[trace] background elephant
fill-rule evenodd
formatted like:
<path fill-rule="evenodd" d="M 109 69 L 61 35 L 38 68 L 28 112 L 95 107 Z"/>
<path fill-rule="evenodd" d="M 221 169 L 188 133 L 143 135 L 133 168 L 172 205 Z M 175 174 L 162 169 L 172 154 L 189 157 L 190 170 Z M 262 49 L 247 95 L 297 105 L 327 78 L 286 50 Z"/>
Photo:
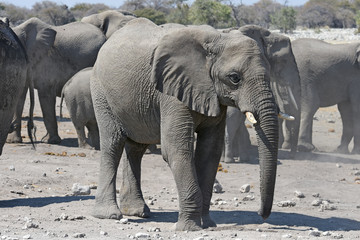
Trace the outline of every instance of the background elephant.
<path fill-rule="evenodd" d="M 340 112 L 343 124 L 343 130 L 340 144 L 338 148 L 338 152 L 349 153 L 348 145 L 354 136 L 354 144 L 353 153 L 360 153 L 360 77 L 360 43 L 336 44 L 330 44 L 320 40 L 310 39 L 299 39 L 292 42 L 293 50 L 300 74 L 301 84 L 301 118 L 298 151 L 311 151 L 316 148 L 312 143 L 312 136 L 313 116 L 319 107 L 327 107 L 337 104 Z"/>
<path fill-rule="evenodd" d="M 26 53 L 21 43 L 14 32 L 11 29 L 8 24 L 0 20 L 0 75 L 1 76 L 0 81 L 0 155 L 1 155 L 3 147 L 6 141 L 6 138 L 10 130 L 11 123 L 19 97 L 21 91 L 27 86 L 26 81 L 26 70 L 27 60 Z"/>
<path fill-rule="evenodd" d="M 52 26 L 47 24 L 36 18 L 31 18 L 22 24 L 14 28 L 14 31 L 20 39 L 26 50 L 28 57 L 27 79 L 34 82 L 34 87 L 38 90 L 38 94 L 43 115 L 44 122 L 48 135 L 47 143 L 60 143 L 61 140 L 58 134 L 58 131 L 55 108 L 56 96 L 60 97 L 62 89 L 67 80 L 80 70 L 86 67 L 93 66 L 100 48 L 106 39 L 102 32 L 96 27 L 90 24 L 78 22 L 68 24 L 61 26 Z M 14 118 L 15 131 L 8 136 L 8 142 L 21 142 L 21 117 L 26 94 L 23 90 Z"/>
<path fill-rule="evenodd" d="M 164 29 L 143 18 L 139 18 L 131 21 L 121 29 L 114 33 L 101 49 L 94 67 L 90 83 L 93 102 L 100 133 L 101 154 L 100 173 L 93 214 L 97 218 L 121 218 L 123 213 L 129 215 L 148 216 L 149 210 L 143 199 L 140 184 L 141 159 L 148 144 L 161 143 L 162 156 L 171 168 L 178 189 L 180 213 L 176 226 L 176 230 L 198 230 L 202 227 L 217 226 L 208 215 L 213 186 L 223 146 L 226 111 L 226 106 L 236 106 L 243 112 L 252 112 L 257 122 L 256 129 L 258 136 L 260 166 L 261 204 L 259 214 L 265 219 L 270 215 L 273 199 L 277 162 L 278 130 L 278 110 L 270 86 L 269 66 L 263 54 L 254 40 L 241 34 L 223 34 L 215 30 L 203 30 L 194 28 Z M 120 211 L 116 199 L 116 174 L 124 147 L 126 151 L 121 162 L 125 163 L 125 167 L 120 168 L 123 176 L 120 189 Z M 194 150 L 194 136 L 195 132 L 197 137 L 196 150 Z"/>
<path fill-rule="evenodd" d="M 300 79 L 298 70 L 292 50 L 291 43 L 289 38 L 280 34 L 274 33 L 255 25 L 247 25 L 237 29 L 243 34 L 255 40 L 263 51 L 270 65 L 271 86 L 275 96 L 278 105 L 281 111 L 288 113 L 295 117 L 295 121 L 285 121 L 284 134 L 281 128 L 279 141 L 279 145 L 287 149 L 291 149 L 291 153 L 295 153 L 297 148 L 298 132 L 300 121 L 300 111 L 298 106 L 300 101 Z M 249 138 L 249 134 L 244 123 L 246 117 L 235 108 L 228 108 L 225 138 L 224 162 L 234 162 L 234 157 L 239 157 L 241 161 L 249 161 L 255 157 L 251 147 L 251 143 Z M 281 126 L 282 121 L 279 122 Z M 232 30 L 231 32 L 238 30 Z"/>
<path fill-rule="evenodd" d="M 100 145 L 99 132 L 92 101 L 91 97 L 90 86 L 90 78 L 92 70 L 92 67 L 89 67 L 82 70 L 77 73 L 64 85 L 61 96 L 60 113 L 60 117 L 62 117 L 62 103 L 64 99 L 72 121 L 76 130 L 78 137 L 78 141 L 79 147 L 84 148 L 90 148 L 94 147 L 96 150 L 100 150 Z M 85 126 L 88 130 L 88 142 L 87 140 L 85 132 Z"/>
<path fill-rule="evenodd" d="M 108 38 L 117 30 L 121 28 L 129 21 L 137 17 L 131 14 L 126 12 L 122 12 L 115 10 L 108 10 L 100 13 L 90 15 L 85 17 L 81 19 L 81 22 L 92 24 L 99 28 L 105 34 L 106 38 Z"/>

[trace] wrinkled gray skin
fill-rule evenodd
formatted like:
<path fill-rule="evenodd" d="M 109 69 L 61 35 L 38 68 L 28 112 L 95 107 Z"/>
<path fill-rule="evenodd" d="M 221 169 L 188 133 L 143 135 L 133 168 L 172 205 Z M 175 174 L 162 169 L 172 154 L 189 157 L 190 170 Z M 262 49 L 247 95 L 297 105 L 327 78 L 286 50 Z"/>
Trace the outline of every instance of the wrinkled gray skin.
<path fill-rule="evenodd" d="M 11 127 L 11 123 L 20 94 L 27 85 L 26 80 L 26 67 L 27 63 L 26 54 L 24 49 L 16 35 L 11 29 L 8 24 L 0 20 L 0 70 L 0 155 L 2 154 L 2 150 Z"/>
<path fill-rule="evenodd" d="M 91 92 L 100 132 L 101 156 L 99 182 L 93 212 L 94 217 L 119 219 L 124 214 L 128 215 L 147 216 L 150 212 L 143 199 L 140 185 L 141 159 L 148 145 L 161 142 L 161 149 L 164 160 L 169 164 L 178 189 L 180 210 L 176 230 L 195 230 L 216 225 L 209 215 L 209 209 L 213 185 L 222 151 L 225 125 L 226 106 L 236 106 L 244 112 L 248 111 L 253 112 L 259 123 L 256 127 L 258 135 L 260 165 L 261 205 L 259 213 L 265 220 L 270 214 L 273 200 L 277 162 L 278 129 L 277 108 L 270 86 L 269 69 L 265 58 L 254 40 L 236 33 L 232 34 L 222 34 L 216 31 L 194 29 L 190 28 L 166 30 L 143 18 L 139 18 L 131 21 L 111 37 L 100 50 L 91 79 Z M 121 162 L 126 163 L 120 169 L 124 177 L 120 189 L 120 210 L 116 200 L 116 175 L 123 149 L 125 154 Z M 194 136 L 197 132 L 196 152 L 194 148 Z"/>
<path fill-rule="evenodd" d="M 28 57 L 28 66 L 27 77 L 34 82 L 34 86 L 38 91 L 39 98 L 45 126 L 48 133 L 46 139 L 48 143 L 56 144 L 61 142 L 58 131 L 55 108 L 56 96 L 60 97 L 62 89 L 67 80 L 71 78 L 78 71 L 86 67 L 93 66 L 100 48 L 106 39 L 102 32 L 96 27 L 90 24 L 77 22 L 68 24 L 61 26 L 52 26 L 47 24 L 36 18 L 32 18 L 13 29 L 25 47 Z M 26 94 L 23 90 L 15 115 L 14 120 L 15 131 L 8 136 L 7 142 L 21 142 L 21 117 Z"/>
<path fill-rule="evenodd" d="M 300 112 L 299 108 L 300 98 L 300 79 L 298 70 L 292 50 L 291 43 L 289 38 L 280 34 L 272 33 L 265 29 L 255 25 L 247 25 L 238 29 L 241 33 L 255 40 L 263 51 L 270 65 L 271 86 L 278 104 L 280 111 L 284 112 L 295 117 L 295 121 L 285 121 L 285 133 L 283 138 L 283 132 L 281 127 L 279 134 L 280 134 L 279 145 L 286 149 L 290 149 L 293 155 L 297 149 L 298 132 L 300 121 Z M 240 158 L 240 161 L 251 161 L 256 157 L 251 151 L 251 144 L 248 131 L 244 123 L 246 117 L 235 108 L 229 107 L 227 113 L 224 158 L 222 160 L 229 163 L 234 162 L 234 158 Z M 283 121 L 279 121 L 281 126 Z"/>
<path fill-rule="evenodd" d="M 84 148 L 94 148 L 99 151 L 100 147 L 99 132 L 92 101 L 91 97 L 90 86 L 90 78 L 92 70 L 92 67 L 89 67 L 82 70 L 77 73 L 64 85 L 61 96 L 60 112 L 60 116 L 62 116 L 62 103 L 64 99 L 72 121 L 77 133 L 78 137 L 78 143 L 79 147 Z M 88 130 L 88 143 L 86 137 L 85 130 L 85 126 Z"/>
<path fill-rule="evenodd" d="M 350 140 L 354 137 L 354 146 L 352 153 L 360 154 L 360 93 L 360 43 L 334 44 L 330 44 L 320 40 L 310 39 L 300 39 L 292 42 L 293 50 L 300 73 L 301 83 L 301 119 L 298 151 L 311 151 L 316 149 L 312 142 L 312 137 L 313 117 L 319 107 L 327 107 L 337 104 L 341 115 L 343 126 L 341 141 L 337 151 L 344 153 L 348 153 Z"/>
<path fill-rule="evenodd" d="M 126 23 L 135 18 L 137 18 L 133 15 L 129 15 L 125 12 L 123 13 L 116 10 L 108 10 L 97 14 L 93 14 L 89 16 L 87 16 L 81 19 L 81 22 L 92 24 L 99 28 L 105 34 L 106 38 L 109 38 L 114 32 L 123 27 Z"/>

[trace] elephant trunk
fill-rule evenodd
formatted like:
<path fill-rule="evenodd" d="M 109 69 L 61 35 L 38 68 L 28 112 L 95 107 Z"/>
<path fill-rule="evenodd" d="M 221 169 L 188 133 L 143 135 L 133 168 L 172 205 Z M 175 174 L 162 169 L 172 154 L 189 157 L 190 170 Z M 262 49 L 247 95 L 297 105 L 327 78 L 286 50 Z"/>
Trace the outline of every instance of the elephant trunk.
<path fill-rule="evenodd" d="M 278 143 L 279 132 L 278 127 L 278 111 L 273 96 L 269 91 L 267 99 L 262 98 L 262 100 L 259 104 L 257 113 L 258 117 L 258 123 L 254 125 L 257 135 L 259 157 L 260 169 L 260 184 L 261 202 L 261 206 L 258 214 L 265 219 L 269 217 L 272 208 L 275 184 L 277 165 Z"/>

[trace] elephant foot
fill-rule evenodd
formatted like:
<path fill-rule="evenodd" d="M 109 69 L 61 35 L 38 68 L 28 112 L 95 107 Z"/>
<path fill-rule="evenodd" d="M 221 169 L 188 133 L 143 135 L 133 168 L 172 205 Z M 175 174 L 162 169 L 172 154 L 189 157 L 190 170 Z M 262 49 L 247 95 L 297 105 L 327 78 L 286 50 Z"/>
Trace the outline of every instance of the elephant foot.
<path fill-rule="evenodd" d="M 23 141 L 20 133 L 19 135 L 17 132 L 12 132 L 8 134 L 6 141 L 8 143 L 22 143 Z"/>
<path fill-rule="evenodd" d="M 95 148 L 89 145 L 89 144 L 85 142 L 86 143 L 82 143 L 80 144 L 79 142 L 79 146 L 80 148 L 89 149 L 91 150 Z"/>
<path fill-rule="evenodd" d="M 354 147 L 351 153 L 352 154 L 360 154 L 360 148 L 358 147 Z"/>
<path fill-rule="evenodd" d="M 207 215 L 203 215 L 202 218 L 202 228 L 216 227 L 217 226 L 215 222 L 213 221 L 209 215 L 208 213 Z"/>
<path fill-rule="evenodd" d="M 47 134 L 45 137 L 43 137 L 42 141 L 44 141 L 48 143 L 49 144 L 59 144 L 61 143 L 61 139 L 58 135 L 50 137 L 49 138 Z"/>
<path fill-rule="evenodd" d="M 291 149 L 291 144 L 288 142 L 284 142 L 281 147 L 283 149 L 287 149 L 287 150 Z"/>
<path fill-rule="evenodd" d="M 347 146 L 342 145 L 338 146 L 335 152 L 345 154 L 349 154 L 350 153 L 348 149 L 348 146 Z"/>
<path fill-rule="evenodd" d="M 102 219 L 116 219 L 118 220 L 122 218 L 122 214 L 118 207 L 116 203 L 111 205 L 102 203 L 96 203 L 93 209 L 92 216 Z"/>
<path fill-rule="evenodd" d="M 196 221 L 195 220 L 183 219 L 179 219 L 177 223 L 175 225 L 175 231 L 198 231 L 202 230 L 202 228 L 200 224 L 200 220 Z"/>
<path fill-rule="evenodd" d="M 221 162 L 230 163 L 235 163 L 235 159 L 232 157 L 223 157 L 222 159 L 221 157 Z"/>
<path fill-rule="evenodd" d="M 298 151 L 301 152 L 310 152 L 315 151 L 317 150 L 315 146 L 313 144 L 305 143 L 301 143 L 303 144 L 299 144 L 298 147 Z"/>
<path fill-rule="evenodd" d="M 150 217 L 150 210 L 148 206 L 144 203 L 136 204 L 133 203 L 129 204 L 125 204 L 120 202 L 120 210 L 124 215 L 131 216 L 138 216 L 136 217 L 146 218 Z"/>

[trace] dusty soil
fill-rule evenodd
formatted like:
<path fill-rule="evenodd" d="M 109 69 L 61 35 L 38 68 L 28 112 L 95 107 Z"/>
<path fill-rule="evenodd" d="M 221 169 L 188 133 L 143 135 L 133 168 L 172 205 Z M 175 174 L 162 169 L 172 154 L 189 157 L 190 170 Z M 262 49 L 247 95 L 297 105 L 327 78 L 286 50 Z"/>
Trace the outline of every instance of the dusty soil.
<path fill-rule="evenodd" d="M 65 108 L 65 119 L 59 119 L 59 131 L 63 141 L 61 145 L 50 145 L 39 141 L 46 134 L 37 100 L 35 123 L 37 127 L 37 137 L 36 152 L 32 148 L 26 135 L 25 122 L 23 132 L 24 144 L 6 144 L 0 162 L 0 239 L 57 239 L 81 237 L 88 239 L 133 239 L 137 238 L 147 239 L 318 239 L 360 239 L 360 155 L 342 155 L 333 152 L 340 141 L 342 126 L 336 107 L 321 109 L 316 115 L 314 122 L 314 143 L 320 152 L 297 155 L 295 160 L 288 159 L 288 151 L 279 150 L 278 172 L 273 211 L 270 217 L 264 222 L 257 214 L 260 199 L 259 188 L 259 168 L 256 162 L 248 163 L 222 164 L 223 170 L 218 173 L 217 177 L 223 188 L 223 193 L 213 194 L 211 214 L 219 227 L 196 232 L 176 232 L 171 229 L 177 220 L 178 200 L 174 181 L 170 171 L 160 154 L 147 154 L 144 158 L 142 168 L 142 187 L 146 201 L 153 202 L 150 206 L 152 213 L 151 217 L 147 219 L 128 217 L 128 223 L 124 224 L 114 220 L 103 220 L 92 217 L 90 213 L 94 204 L 94 195 L 97 189 L 92 189 L 90 195 L 82 196 L 72 196 L 72 187 L 74 183 L 97 186 L 100 151 L 81 149 L 77 148 L 76 134 Z M 245 184 L 250 184 L 250 193 L 240 193 L 240 187 Z M 297 205 L 290 207 L 282 207 L 277 205 L 283 201 Z M 300 199 L 294 195 L 295 190 L 302 192 L 305 197 Z M 254 141 L 254 129 L 249 130 Z M 318 201 L 319 206 L 313 206 L 314 199 Z"/>

